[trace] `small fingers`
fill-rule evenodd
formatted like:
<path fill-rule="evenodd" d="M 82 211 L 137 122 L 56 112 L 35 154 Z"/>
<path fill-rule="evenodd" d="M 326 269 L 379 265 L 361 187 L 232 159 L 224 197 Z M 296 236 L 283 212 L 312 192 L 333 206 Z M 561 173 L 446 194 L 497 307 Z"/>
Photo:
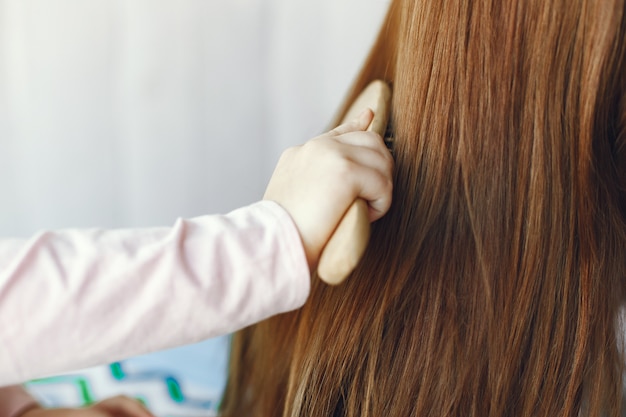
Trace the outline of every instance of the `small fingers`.
<path fill-rule="evenodd" d="M 393 183 L 390 175 L 379 171 L 371 171 L 367 174 L 361 176 L 362 180 L 359 196 L 368 202 L 370 222 L 376 221 L 385 215 L 391 206 L 392 199 Z"/>
<path fill-rule="evenodd" d="M 393 174 L 394 160 L 387 148 L 376 147 L 372 148 L 363 146 L 352 146 L 348 154 L 347 152 L 345 157 L 352 162 L 365 169 L 377 174 L 386 179 L 390 180 Z"/>
<path fill-rule="evenodd" d="M 368 200 L 369 216 L 370 222 L 373 222 L 383 217 L 387 213 L 391 206 L 392 198 L 392 185 L 393 184 L 389 183 L 389 192 L 382 197 L 374 200 Z"/>
<path fill-rule="evenodd" d="M 341 169 L 345 172 L 339 176 L 343 178 L 351 177 L 354 181 L 353 185 L 356 196 L 364 199 L 368 202 L 369 210 L 369 218 L 371 222 L 379 219 L 387 212 L 391 204 L 393 185 L 393 158 L 386 148 L 380 149 L 361 146 L 355 146 L 347 145 L 350 151 L 345 151 L 344 156 L 346 165 Z"/>
<path fill-rule="evenodd" d="M 351 132 L 338 137 L 333 138 L 336 142 L 356 148 L 367 148 L 378 153 L 383 158 L 385 162 L 390 168 L 393 166 L 394 162 L 392 154 L 381 137 L 376 132 Z"/>
<path fill-rule="evenodd" d="M 349 164 L 344 168 L 346 171 L 340 176 L 346 179 L 345 175 L 349 175 L 354 181 L 353 183 L 357 196 L 366 200 L 369 207 L 369 218 L 372 222 L 382 217 L 389 209 L 391 205 L 393 182 L 392 184 L 394 161 L 393 156 L 380 136 L 376 132 L 348 131 L 340 135 L 326 138 L 334 143 L 333 147 L 339 152 L 340 158 Z"/>

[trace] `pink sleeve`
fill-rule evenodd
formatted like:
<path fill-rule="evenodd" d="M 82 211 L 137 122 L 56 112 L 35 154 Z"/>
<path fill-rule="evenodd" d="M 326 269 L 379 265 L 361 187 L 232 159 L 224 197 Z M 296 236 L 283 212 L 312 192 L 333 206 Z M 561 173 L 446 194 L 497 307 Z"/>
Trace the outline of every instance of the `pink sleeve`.
<path fill-rule="evenodd" d="M 37 401 L 22 387 L 18 385 L 14 385 L 14 386 L 0 387 L 0 417 L 13 417 L 18 416 L 28 409 L 38 406 Z"/>
<path fill-rule="evenodd" d="M 273 315 L 300 307 L 308 296 L 311 277 L 297 229 L 288 214 L 276 203 L 263 201 L 222 216 L 206 216 L 179 221 L 171 228 L 123 230 L 69 230 L 42 233 L 28 240 L 0 240 L 0 386 L 30 379 L 105 363 L 134 355 L 195 342 L 231 332 Z"/>

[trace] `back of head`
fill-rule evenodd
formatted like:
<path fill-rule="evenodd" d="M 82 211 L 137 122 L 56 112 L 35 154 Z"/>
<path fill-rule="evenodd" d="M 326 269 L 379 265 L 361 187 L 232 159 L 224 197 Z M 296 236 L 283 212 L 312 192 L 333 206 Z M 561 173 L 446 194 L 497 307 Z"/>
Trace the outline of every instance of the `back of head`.
<path fill-rule="evenodd" d="M 396 176 L 392 209 L 373 226 L 372 238 L 362 263 L 341 287 L 328 287 L 315 280 L 309 301 L 302 310 L 279 316 L 243 331 L 234 338 L 229 383 L 222 410 L 226 416 L 563 416 L 619 414 L 623 362 L 618 337 L 618 310 L 624 299 L 626 216 L 626 14 L 624 0 L 509 0 L 394 0 L 370 56 L 356 82 L 348 103 L 371 79 L 386 79 L 393 87 L 392 120 L 395 139 Z"/>

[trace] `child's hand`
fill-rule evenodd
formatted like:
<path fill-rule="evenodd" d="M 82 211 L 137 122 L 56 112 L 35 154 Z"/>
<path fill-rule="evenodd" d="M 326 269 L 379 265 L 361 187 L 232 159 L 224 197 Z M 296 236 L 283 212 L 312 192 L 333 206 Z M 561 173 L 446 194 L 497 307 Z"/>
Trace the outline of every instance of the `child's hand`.
<path fill-rule="evenodd" d="M 135 400 L 124 396 L 117 396 L 102 401 L 86 408 L 77 408 L 73 409 L 65 408 L 48 409 L 40 408 L 29 409 L 18 417 L 154 417 L 142 404 Z"/>
<path fill-rule="evenodd" d="M 266 190 L 264 199 L 276 201 L 290 214 L 299 230 L 311 271 L 316 267 L 321 251 L 349 206 L 359 197 L 369 202 L 370 221 L 376 220 L 386 213 L 391 204 L 393 159 L 380 136 L 376 133 L 364 131 L 370 123 L 373 117 L 372 110 L 367 110 L 361 114 L 357 120 L 341 125 L 329 132 L 313 139 L 301 146 L 287 149 L 281 157 Z"/>

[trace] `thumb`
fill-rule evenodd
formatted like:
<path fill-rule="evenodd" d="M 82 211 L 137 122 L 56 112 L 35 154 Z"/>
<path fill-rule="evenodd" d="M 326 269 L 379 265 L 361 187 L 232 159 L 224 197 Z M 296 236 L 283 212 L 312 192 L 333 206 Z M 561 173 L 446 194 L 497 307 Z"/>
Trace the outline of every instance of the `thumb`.
<path fill-rule="evenodd" d="M 373 110 L 366 108 L 356 118 L 349 121 L 338 126 L 329 132 L 330 136 L 338 136 L 347 133 L 357 131 L 363 131 L 367 129 L 372 121 L 374 116 Z"/>

